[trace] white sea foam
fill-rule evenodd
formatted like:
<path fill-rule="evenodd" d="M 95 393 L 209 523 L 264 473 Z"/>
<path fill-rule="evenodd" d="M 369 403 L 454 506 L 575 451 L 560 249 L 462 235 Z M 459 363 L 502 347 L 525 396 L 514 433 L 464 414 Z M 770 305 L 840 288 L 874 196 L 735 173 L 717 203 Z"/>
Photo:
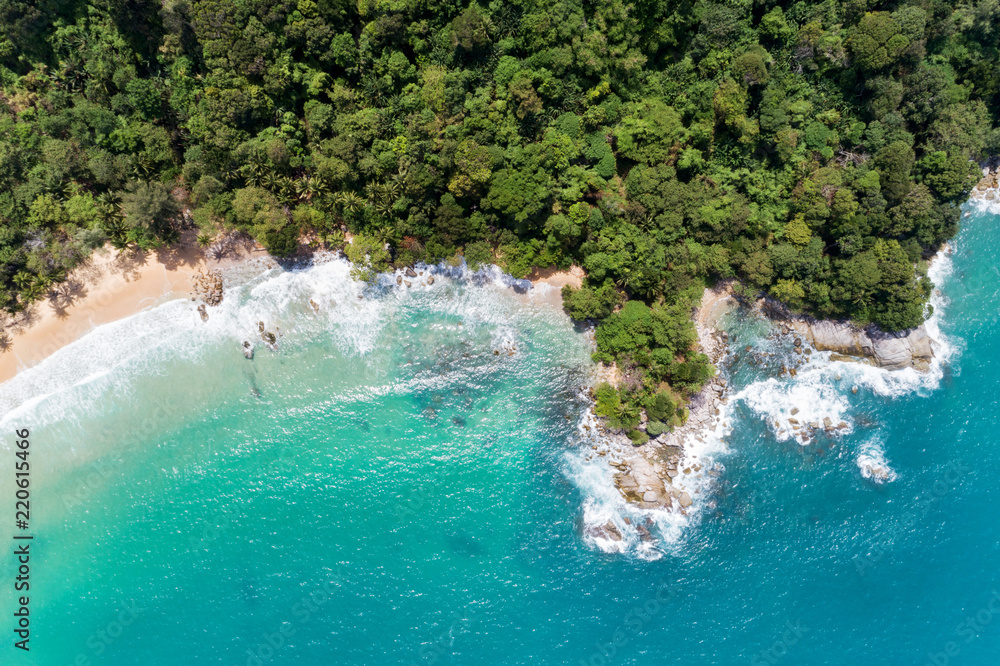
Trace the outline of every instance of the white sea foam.
<path fill-rule="evenodd" d="M 243 340 L 260 342 L 259 322 L 278 336 L 278 345 L 307 343 L 321 337 L 346 356 L 369 356 L 384 335 L 397 333 L 387 327 L 398 326 L 400 309 L 415 308 L 436 312 L 448 319 L 441 325 L 451 330 L 461 329 L 506 355 L 515 355 L 530 342 L 522 339 L 518 322 L 526 317 L 566 317 L 553 308 L 525 306 L 524 301 L 509 297 L 511 285 L 528 291 L 530 283 L 513 279 L 493 265 L 472 273 L 466 267 L 418 266 L 423 275 L 410 279 L 412 288 L 397 287 L 395 274 L 383 274 L 373 286 L 351 278 L 349 262 L 331 253 L 318 255 L 314 264 L 302 270 L 286 270 L 262 263 L 241 266 L 226 274 L 226 296 L 220 305 L 208 309 L 209 321 L 202 321 L 191 300 L 173 300 L 126 318 L 98 327 L 0 386 L 0 427 L 30 411 L 35 427 L 88 412 L 97 413 L 108 391 L 127 400 L 133 377 L 159 374 L 163 363 L 175 359 L 197 361 L 204 352 L 227 347 L 240 351 Z M 438 384 L 441 379 L 417 378 L 418 383 Z M 398 335 L 407 336 L 410 330 L 399 330 Z M 427 283 L 433 272 L 434 285 Z"/>
<path fill-rule="evenodd" d="M 778 378 L 773 377 L 751 383 L 736 394 L 735 399 L 741 401 L 769 425 L 778 440 L 801 439 L 810 426 L 814 428 L 824 427 L 828 423 L 834 426 L 846 423 L 848 431 L 851 427 L 848 399 L 843 392 L 843 376 L 837 381 L 838 370 L 835 366 L 847 364 L 831 362 L 817 354 L 812 354 L 817 357 L 799 369 L 796 377 Z"/>
<path fill-rule="evenodd" d="M 578 425 L 579 441 L 565 453 L 565 472 L 583 496 L 582 518 L 583 538 L 586 545 L 608 553 L 620 553 L 646 560 L 660 559 L 665 553 L 680 553 L 685 539 L 715 505 L 713 498 L 715 480 L 724 470 L 721 460 L 729 451 L 725 440 L 731 431 L 730 406 L 723 404 L 712 428 L 685 434 L 683 456 L 678 463 L 678 474 L 667 489 L 688 494 L 692 501 L 690 506 L 682 509 L 676 499 L 670 507 L 647 509 L 627 501 L 615 485 L 614 471 L 608 463 L 633 457 L 635 453 L 630 444 L 599 434 L 597 420 L 589 409 L 582 417 Z"/>
<path fill-rule="evenodd" d="M 828 423 L 834 427 L 836 434 L 846 434 L 855 430 L 850 397 L 855 389 L 887 397 L 898 397 L 914 393 L 925 395 L 939 387 L 946 365 L 952 361 L 958 350 L 956 342 L 940 330 L 940 323 L 949 302 L 942 290 L 953 270 L 950 247 L 945 247 L 930 263 L 928 274 L 935 287 L 930 300 L 933 311 L 925 324 L 934 355 L 928 370 L 921 372 L 912 368 L 889 370 L 863 362 L 831 360 L 831 352 L 814 352 L 805 364 L 799 368 L 795 377 L 769 378 L 756 381 L 743 388 L 735 397 L 745 403 L 759 417 L 767 423 L 778 440 L 801 439 L 806 426 L 823 427 Z M 790 419 L 798 421 L 799 428 L 795 429 Z M 836 428 L 841 423 L 847 427 Z"/>
<path fill-rule="evenodd" d="M 887 460 L 883 442 L 879 437 L 872 437 L 862 445 L 856 458 L 856 462 L 862 476 L 866 479 L 878 484 L 890 483 L 896 480 L 897 474 L 892 468 Z"/>

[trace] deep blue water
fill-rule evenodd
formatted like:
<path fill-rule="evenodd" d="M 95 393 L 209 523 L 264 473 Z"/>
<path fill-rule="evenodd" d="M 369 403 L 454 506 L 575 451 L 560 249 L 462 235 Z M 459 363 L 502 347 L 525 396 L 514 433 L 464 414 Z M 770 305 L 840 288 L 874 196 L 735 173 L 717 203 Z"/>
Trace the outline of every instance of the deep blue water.
<path fill-rule="evenodd" d="M 997 216 L 975 211 L 935 274 L 942 292 L 935 320 L 950 358 L 924 377 L 816 358 L 794 378 L 776 378 L 737 353 L 725 369 L 733 386 L 725 451 L 712 455 L 722 471 L 685 522 L 662 522 L 656 552 L 604 553 L 583 535 L 584 512 L 600 492 L 592 467 L 581 466 L 579 387 L 591 380 L 587 337 L 558 312 L 498 284 L 439 279 L 433 288 L 362 290 L 336 262 L 305 271 L 264 273 L 233 292 L 206 326 L 183 300 L 101 329 L 1 388 L 2 428 L 32 428 L 34 529 L 32 653 L 25 659 L 4 629 L 3 663 L 186 664 L 869 664 L 995 664 L 1000 650 L 1000 559 L 997 520 L 1000 515 L 1000 368 Z M 794 406 L 807 418 L 845 420 L 848 434 L 802 446 L 772 426 Z M 284 333 L 277 353 L 259 346 L 253 363 L 242 358 L 239 342 L 254 337 L 259 319 Z M 761 322 L 736 312 L 727 318 L 735 347 L 764 345 Z M 13 608 L 11 557 L 0 565 L 0 609 Z M 865 459 L 891 470 L 887 483 L 864 477 Z M 11 473 L 2 474 L 0 493 L 12 497 Z"/>

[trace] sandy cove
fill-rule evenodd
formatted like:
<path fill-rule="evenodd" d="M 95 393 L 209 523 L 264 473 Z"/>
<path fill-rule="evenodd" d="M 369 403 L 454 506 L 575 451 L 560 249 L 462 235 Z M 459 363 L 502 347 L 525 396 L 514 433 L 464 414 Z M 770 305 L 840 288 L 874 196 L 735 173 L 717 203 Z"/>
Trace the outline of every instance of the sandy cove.
<path fill-rule="evenodd" d="M 240 250 L 220 260 L 208 259 L 194 240 L 193 233 L 186 233 L 181 242 L 157 250 L 145 252 L 121 252 L 109 246 L 98 251 L 71 272 L 66 281 L 53 288 L 46 297 L 16 316 L 8 318 L 3 327 L 3 343 L 6 350 L 0 354 L 0 383 L 10 380 L 20 371 L 34 366 L 61 348 L 78 339 L 98 326 L 124 318 L 169 300 L 192 296 L 192 277 L 216 268 L 224 268 L 251 257 L 265 254 L 261 251 Z"/>
<path fill-rule="evenodd" d="M 533 296 L 537 301 L 545 303 L 561 309 L 562 305 L 561 289 L 566 285 L 579 289 L 582 285 L 585 274 L 584 270 L 578 266 L 572 266 L 567 270 L 558 270 L 553 268 L 543 269 L 536 268 L 528 278 L 533 286 Z"/>

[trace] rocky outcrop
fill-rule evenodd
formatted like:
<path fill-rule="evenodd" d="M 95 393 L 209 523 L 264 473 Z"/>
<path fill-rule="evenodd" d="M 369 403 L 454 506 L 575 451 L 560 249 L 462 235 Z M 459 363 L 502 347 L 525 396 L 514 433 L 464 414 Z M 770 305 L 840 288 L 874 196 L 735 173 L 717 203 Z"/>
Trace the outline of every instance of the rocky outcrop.
<path fill-rule="evenodd" d="M 817 320 L 807 316 L 793 314 L 782 304 L 770 299 L 764 299 L 761 305 L 763 312 L 771 318 L 784 324 L 792 331 L 800 335 L 818 351 L 832 351 L 839 354 L 868 359 L 878 366 L 889 369 L 900 369 L 912 367 L 920 371 L 928 371 L 933 355 L 931 340 L 924 325 L 905 331 L 894 333 L 883 332 L 874 325 L 862 328 L 845 321 Z"/>
<path fill-rule="evenodd" d="M 215 306 L 221 303 L 223 296 L 223 281 L 221 271 L 215 269 L 205 273 L 199 272 L 191 276 L 193 289 L 192 292 L 193 297 L 200 299 L 206 304 L 210 306 Z"/>

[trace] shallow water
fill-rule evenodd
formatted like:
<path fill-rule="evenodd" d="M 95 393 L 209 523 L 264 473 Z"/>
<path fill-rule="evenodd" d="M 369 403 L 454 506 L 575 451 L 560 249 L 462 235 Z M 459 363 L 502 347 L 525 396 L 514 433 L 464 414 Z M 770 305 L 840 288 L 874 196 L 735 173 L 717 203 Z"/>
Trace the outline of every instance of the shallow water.
<path fill-rule="evenodd" d="M 1000 622 L 992 622 L 998 555 L 997 352 L 997 216 L 980 211 L 967 218 L 953 255 L 935 264 L 941 363 L 927 376 L 830 361 L 819 353 L 791 379 L 735 350 L 725 369 L 733 390 L 721 429 L 696 451 L 720 476 L 690 475 L 696 503 L 687 517 L 654 515 L 655 549 L 629 541 L 625 553 L 606 553 L 584 535 L 584 523 L 639 516 L 617 501 L 608 466 L 579 441 L 585 406 L 578 389 L 591 379 L 588 338 L 561 314 L 509 288 L 496 275 L 437 280 L 431 288 L 361 288 L 338 260 L 300 271 L 264 270 L 236 288 L 204 324 L 188 302 L 177 301 L 98 330 L 0 388 L 1 428 L 32 428 L 33 634 L 30 664 L 165 664 L 518 664 L 783 663 L 993 664 L 1000 647 Z M 737 351 L 747 344 L 787 356 L 788 341 L 768 340 L 766 323 L 735 312 L 725 319 Z M 847 429 L 803 446 L 779 425 L 794 408 L 800 421 L 845 421 Z M 239 351 L 243 339 L 259 340 L 257 321 L 280 334 L 277 352 L 258 344 L 252 363 Z M 0 474 L 0 495 L 13 496 L 12 473 Z M 11 587 L 4 582 L 0 607 L 13 606 Z M 6 557 L 0 577 L 13 580 L 11 557 Z M 16 656 L 10 639 L 3 644 L 4 663 Z"/>

